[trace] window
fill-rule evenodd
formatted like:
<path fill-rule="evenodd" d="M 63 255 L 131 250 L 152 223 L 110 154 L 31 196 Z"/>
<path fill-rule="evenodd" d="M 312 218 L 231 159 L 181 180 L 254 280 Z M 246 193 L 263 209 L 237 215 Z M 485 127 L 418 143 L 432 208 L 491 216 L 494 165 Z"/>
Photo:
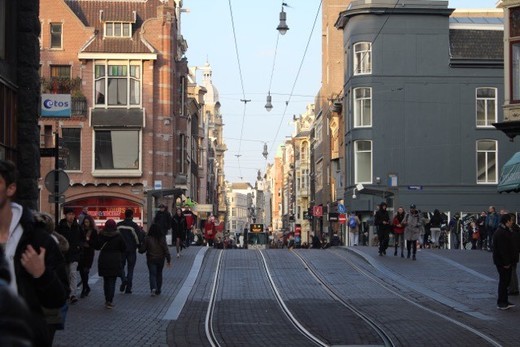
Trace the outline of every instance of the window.
<path fill-rule="evenodd" d="M 477 143 L 477 183 L 497 183 L 497 171 L 496 167 L 497 161 L 497 141 L 493 140 L 478 140 Z"/>
<path fill-rule="evenodd" d="M 371 42 L 360 42 L 355 44 L 354 45 L 354 62 L 353 66 L 354 70 L 354 75 L 368 74 L 372 74 L 371 51 Z"/>
<path fill-rule="evenodd" d="M 492 127 L 492 123 L 497 121 L 497 88 L 476 88 L 476 123 L 477 127 Z"/>
<path fill-rule="evenodd" d="M 63 48 L 62 47 L 62 23 L 51 23 L 50 26 L 50 35 L 51 39 L 50 48 L 59 49 Z"/>
<path fill-rule="evenodd" d="M 354 170 L 355 182 L 356 184 L 361 183 L 372 183 L 372 141 L 359 140 L 361 141 L 355 141 L 354 145 L 355 155 L 355 166 Z"/>
<path fill-rule="evenodd" d="M 308 143 L 307 141 L 303 141 L 301 145 L 301 149 L 300 153 L 301 157 L 301 161 L 304 162 L 308 160 Z"/>
<path fill-rule="evenodd" d="M 63 128 L 62 131 L 63 147 L 66 151 L 65 160 L 65 170 L 80 170 L 81 146 L 81 128 Z"/>
<path fill-rule="evenodd" d="M 516 103 L 520 102 L 520 41 L 518 42 L 513 42 L 511 46 L 511 90 L 512 94 L 511 101 Z"/>
<path fill-rule="evenodd" d="M 104 27 L 105 31 L 104 36 L 107 37 L 123 37 L 127 38 L 131 37 L 132 32 L 131 27 L 131 23 L 113 22 L 107 22 Z"/>
<path fill-rule="evenodd" d="M 141 101 L 140 97 L 141 87 L 140 65 L 125 63 L 127 64 L 102 64 L 96 63 L 95 68 L 95 102 L 96 106 L 116 106 L 139 105 Z"/>
<path fill-rule="evenodd" d="M 52 79 L 53 78 L 66 78 L 70 79 L 71 77 L 71 66 L 67 65 L 51 65 L 50 70 Z"/>
<path fill-rule="evenodd" d="M 140 170 L 140 130 L 95 130 L 95 170 Z"/>
<path fill-rule="evenodd" d="M 323 187 L 323 162 L 321 161 L 317 163 L 316 162 L 315 171 L 315 185 L 316 191 L 321 191 Z"/>
<path fill-rule="evenodd" d="M 371 88 L 354 88 L 354 127 L 368 127 L 372 126 L 372 107 L 371 92 Z"/>

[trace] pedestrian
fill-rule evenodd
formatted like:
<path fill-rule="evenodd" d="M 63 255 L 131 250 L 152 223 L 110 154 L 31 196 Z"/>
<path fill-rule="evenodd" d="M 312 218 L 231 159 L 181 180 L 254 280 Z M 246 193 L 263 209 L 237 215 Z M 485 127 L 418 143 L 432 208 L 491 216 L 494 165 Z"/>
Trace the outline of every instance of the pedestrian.
<path fill-rule="evenodd" d="M 429 221 L 430 225 L 431 240 L 432 248 L 439 248 L 439 238 L 441 231 L 441 226 L 443 221 L 442 218 L 440 211 L 437 209 L 435 209 L 432 216 Z"/>
<path fill-rule="evenodd" d="M 34 337 L 31 328 L 31 314 L 23 300 L 14 292 L 10 286 L 11 277 L 8 264 L 5 258 L 3 248 L 0 246 L 0 317 L 2 317 L 0 324 L 0 346 L 32 346 Z"/>
<path fill-rule="evenodd" d="M 137 257 L 137 250 L 144 240 L 144 235 L 139 226 L 133 221 L 134 211 L 131 209 L 125 209 L 125 219 L 117 224 L 117 228 L 126 245 L 126 250 L 121 259 L 121 270 L 120 277 L 122 282 L 120 286 L 120 292 L 123 292 L 127 294 L 132 294 L 133 279 L 133 275 Z"/>
<path fill-rule="evenodd" d="M 65 207 L 63 211 L 65 218 L 61 219 L 57 228 L 57 232 L 64 236 L 67 240 L 69 244 L 69 248 L 65 255 L 65 259 L 67 266 L 69 277 L 70 294 L 69 301 L 71 304 L 75 304 L 78 300 L 77 295 L 77 291 L 79 276 L 78 267 L 81 249 L 80 228 L 73 208 Z"/>
<path fill-rule="evenodd" d="M 519 296 L 519 287 L 517 271 L 517 264 L 519 260 L 520 244 L 520 226 L 517 224 L 516 215 L 515 213 L 510 213 L 512 220 L 512 226 L 511 228 L 513 235 L 514 244 L 516 248 L 515 253 L 516 251 L 515 261 L 512 267 L 512 272 L 511 279 L 510 283 L 508 287 L 508 294 L 514 296 Z"/>
<path fill-rule="evenodd" d="M 214 221 L 214 217 L 212 216 L 205 222 L 204 227 L 204 237 L 206 241 L 207 246 L 212 247 L 213 245 L 216 232 L 215 227 Z M 244 236 L 245 248 L 247 248 L 247 231 L 248 230 L 244 229 Z"/>
<path fill-rule="evenodd" d="M 493 261 L 497 269 L 499 275 L 497 309 L 505 310 L 516 306 L 508 301 L 508 287 L 510 283 L 513 265 L 517 262 L 517 257 L 518 251 L 514 242 L 512 230 L 513 221 L 510 214 L 506 214 L 501 216 L 500 222 L 498 228 L 494 231 L 492 243 L 493 245 Z"/>
<path fill-rule="evenodd" d="M 480 233 L 477 224 L 474 220 L 471 220 L 468 227 L 468 235 L 471 242 L 471 247 L 472 251 L 477 249 L 477 245 L 480 239 Z"/>
<path fill-rule="evenodd" d="M 487 217 L 486 211 L 482 211 L 479 216 L 476 223 L 479 230 L 480 235 L 480 239 L 477 243 L 477 248 L 480 249 L 487 249 L 488 242 L 487 241 L 486 216 Z"/>
<path fill-rule="evenodd" d="M 88 283 L 90 270 L 93 264 L 95 252 L 95 247 L 97 240 L 98 233 L 93 217 L 88 215 L 83 218 L 82 224 L 80 224 L 81 232 L 82 253 L 80 254 L 79 268 L 82 285 L 82 291 L 79 298 L 84 298 L 88 296 L 91 290 Z"/>
<path fill-rule="evenodd" d="M 495 231 L 498 227 L 499 225 L 500 217 L 496 211 L 495 207 L 493 206 L 489 206 L 488 213 L 486 217 L 485 226 L 486 224 L 486 231 L 488 242 L 488 251 L 493 251 L 493 235 Z"/>
<path fill-rule="evenodd" d="M 460 236 L 461 226 L 460 215 L 459 213 L 455 213 L 454 217 L 451 219 L 448 225 L 448 229 L 450 234 L 450 248 L 453 249 L 459 249 L 461 242 Z"/>
<path fill-rule="evenodd" d="M 52 345 L 50 334 L 53 327 L 47 324 L 44 310 L 50 310 L 59 309 L 65 305 L 67 297 L 66 287 L 59 278 L 66 278 L 65 271 L 65 262 L 56 242 L 48 233 L 43 225 L 36 222 L 31 211 L 14 202 L 17 186 L 17 172 L 15 164 L 9 161 L 0 160 L 0 246 L 4 251 L 8 263 L 11 280 L 9 284 L 11 290 L 24 300 L 31 314 L 31 328 L 34 339 L 34 346 L 48 346 Z"/>
<path fill-rule="evenodd" d="M 188 247 L 193 242 L 195 226 L 196 224 L 196 217 L 192 212 L 190 207 L 188 207 L 183 211 L 183 215 L 184 215 L 186 219 L 186 223 L 187 227 L 186 231 L 185 246 Z"/>
<path fill-rule="evenodd" d="M 387 202 L 382 202 L 379 207 L 375 215 L 375 219 L 374 223 L 377 228 L 377 232 L 379 243 L 379 256 L 386 255 L 386 250 L 388 247 L 389 238 L 389 234 L 392 229 L 392 226 L 389 214 L 387 210 Z"/>
<path fill-rule="evenodd" d="M 103 284 L 105 300 L 105 308 L 110 309 L 114 307 L 113 301 L 115 292 L 116 281 L 122 270 L 122 259 L 127 250 L 127 246 L 122 236 L 117 227 L 116 222 L 112 219 L 108 219 L 105 223 L 104 227 L 99 236 L 96 245 L 96 249 L 100 250 L 98 261 L 98 272 L 99 276 L 103 277 Z"/>
<path fill-rule="evenodd" d="M 157 224 L 152 224 L 149 229 L 144 241 L 144 246 L 139 252 L 146 252 L 146 256 L 149 273 L 149 280 L 151 295 L 152 296 L 160 295 L 162 290 L 163 274 L 164 263 L 166 259 L 167 267 L 171 267 L 171 256 L 165 239 L 162 234 L 162 232 Z"/>
<path fill-rule="evenodd" d="M 171 228 L 171 221 L 172 217 L 169 211 L 168 210 L 166 205 L 161 203 L 158 207 L 158 210 L 155 215 L 153 220 L 153 224 L 157 224 L 157 226 L 165 238 Z"/>
<path fill-rule="evenodd" d="M 359 242 L 359 235 L 360 225 L 361 223 L 359 218 L 356 214 L 355 212 L 352 212 L 348 220 L 349 234 L 349 246 L 357 246 Z"/>
<path fill-rule="evenodd" d="M 394 256 L 397 256 L 398 252 L 398 246 L 401 251 L 401 257 L 404 258 L 404 232 L 405 226 L 403 222 L 405 216 L 405 212 L 403 207 L 399 207 L 393 219 L 392 224 L 393 229 L 395 237 L 394 243 L 395 247 Z"/>
<path fill-rule="evenodd" d="M 404 222 L 405 225 L 404 236 L 406 240 L 407 254 L 408 260 L 412 254 L 412 260 L 416 260 L 417 242 L 420 238 L 422 228 L 423 230 L 424 221 L 422 216 L 417 209 L 415 204 L 411 204 L 409 212 L 405 217 Z"/>
<path fill-rule="evenodd" d="M 186 223 L 186 219 L 183 214 L 181 208 L 177 208 L 175 214 L 172 219 L 172 239 L 175 240 L 176 250 L 176 254 L 177 258 L 179 258 L 185 238 L 187 225 Z"/>

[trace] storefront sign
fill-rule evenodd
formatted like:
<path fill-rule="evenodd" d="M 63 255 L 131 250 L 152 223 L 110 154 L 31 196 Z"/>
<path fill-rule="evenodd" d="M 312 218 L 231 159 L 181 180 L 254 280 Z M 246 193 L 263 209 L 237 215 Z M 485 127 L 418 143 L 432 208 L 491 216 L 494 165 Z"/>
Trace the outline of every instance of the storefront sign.
<path fill-rule="evenodd" d="M 41 94 L 41 117 L 56 117 L 71 118 L 71 94 Z"/>

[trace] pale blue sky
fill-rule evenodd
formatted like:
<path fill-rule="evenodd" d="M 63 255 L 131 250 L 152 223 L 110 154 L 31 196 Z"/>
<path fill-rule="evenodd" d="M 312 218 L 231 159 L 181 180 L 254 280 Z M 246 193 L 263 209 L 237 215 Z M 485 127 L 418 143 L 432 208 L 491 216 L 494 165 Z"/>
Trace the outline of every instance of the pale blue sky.
<path fill-rule="evenodd" d="M 247 181 L 253 184 L 258 170 L 265 172 L 266 161 L 262 155 L 263 143 L 267 143 L 269 150 L 268 162 L 272 162 L 276 149 L 293 131 L 292 116 L 304 113 L 307 104 L 312 103 L 320 87 L 321 75 L 321 11 L 318 15 L 314 30 L 312 30 L 320 5 L 320 0 L 265 0 L 261 1 L 243 0 L 183 0 L 183 6 L 191 12 L 182 14 L 182 33 L 188 44 L 187 58 L 190 66 L 203 66 L 208 60 L 213 70 L 213 83 L 220 93 L 221 111 L 225 123 L 224 135 L 228 150 L 225 157 L 225 176 L 229 182 Z M 450 8 L 495 8 L 496 0 L 459 0 L 449 2 Z M 283 37 L 276 32 L 282 1 L 291 6 L 285 8 L 289 30 Z M 270 86 L 273 108 L 271 112 L 267 112 L 264 107 Z M 236 36 L 237 58 L 232 21 Z M 245 104 L 241 99 L 252 100 Z M 308 44 L 307 53 L 303 54 Z M 275 50 L 278 35 L 278 46 Z"/>

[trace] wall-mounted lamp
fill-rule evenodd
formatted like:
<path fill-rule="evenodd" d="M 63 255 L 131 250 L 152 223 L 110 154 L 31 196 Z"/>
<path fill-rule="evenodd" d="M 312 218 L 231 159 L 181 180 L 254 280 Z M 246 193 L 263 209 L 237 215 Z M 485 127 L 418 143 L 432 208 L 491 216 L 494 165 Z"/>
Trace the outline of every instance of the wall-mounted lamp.
<path fill-rule="evenodd" d="M 170 125 L 171 123 L 171 119 L 170 117 L 167 117 L 163 118 L 163 121 L 164 125 Z"/>
<path fill-rule="evenodd" d="M 288 4 L 282 3 L 282 9 L 279 16 L 280 20 L 280 22 L 277 28 L 277 29 L 281 35 L 285 35 L 289 28 L 286 23 L 286 14 L 284 11 L 284 6 L 288 6 L 286 5 Z"/>
<path fill-rule="evenodd" d="M 273 106 L 271 100 L 272 102 L 272 98 L 269 91 L 268 93 L 268 97 L 267 95 L 265 108 L 269 113 L 272 110 Z"/>

